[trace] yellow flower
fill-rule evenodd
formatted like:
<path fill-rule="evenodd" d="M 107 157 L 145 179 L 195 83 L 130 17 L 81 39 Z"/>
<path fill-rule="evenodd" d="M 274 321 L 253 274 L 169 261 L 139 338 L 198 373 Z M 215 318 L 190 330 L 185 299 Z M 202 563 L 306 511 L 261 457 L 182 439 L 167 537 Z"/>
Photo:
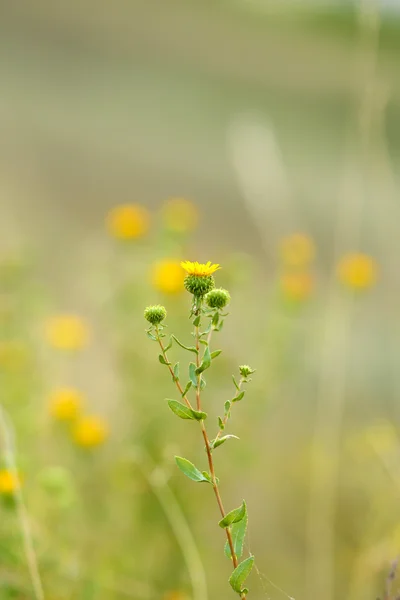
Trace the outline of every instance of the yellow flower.
<path fill-rule="evenodd" d="M 108 436 L 108 428 L 105 420 L 97 416 L 85 416 L 78 420 L 73 430 L 73 437 L 76 444 L 82 447 L 89 448 L 101 445 L 105 441 Z"/>
<path fill-rule="evenodd" d="M 163 598 L 163 600 L 188 600 L 188 596 L 183 592 L 178 590 L 174 590 L 166 593 Z"/>
<path fill-rule="evenodd" d="M 18 341 L 12 340 L 6 341 L 0 341 L 0 369 L 3 369 L 7 371 L 17 371 L 21 369 L 26 363 L 27 359 L 27 350 L 23 343 Z"/>
<path fill-rule="evenodd" d="M 280 281 L 280 287 L 285 297 L 290 300 L 301 301 L 306 300 L 311 295 L 313 288 L 313 279 L 310 273 L 306 272 L 291 272 L 282 274 Z"/>
<path fill-rule="evenodd" d="M 337 274 L 342 283 L 351 288 L 357 289 L 359 290 L 368 288 L 374 285 L 377 279 L 377 265 L 374 259 L 367 255 L 360 253 L 356 253 L 343 256 L 337 266 Z"/>
<path fill-rule="evenodd" d="M 165 202 L 162 211 L 163 219 L 167 229 L 180 233 L 188 232 L 194 230 L 197 225 L 199 217 L 198 211 L 195 205 L 190 201 L 184 198 L 171 198 Z"/>
<path fill-rule="evenodd" d="M 48 343 L 53 347 L 60 350 L 78 350 L 82 348 L 87 344 L 89 336 L 88 328 L 83 320 L 79 317 L 75 315 L 64 314 L 55 316 L 48 319 L 45 325 L 45 332 Z"/>
<path fill-rule="evenodd" d="M 184 290 L 183 281 L 184 277 L 183 276 L 181 267 L 179 262 L 172 260 L 166 259 L 157 262 L 153 265 L 152 272 L 152 283 L 155 288 L 167 294 L 173 294 L 178 293 Z"/>
<path fill-rule="evenodd" d="M 217 270 L 221 268 L 219 264 L 213 264 L 209 261 L 205 264 L 200 263 L 196 262 L 185 261 L 181 262 L 181 266 L 189 275 L 193 275 L 201 277 L 209 276 L 213 274 Z"/>
<path fill-rule="evenodd" d="M 127 240 L 136 239 L 144 236 L 148 231 L 150 224 L 150 215 L 147 209 L 142 206 L 134 204 L 127 204 L 114 207 L 107 216 L 107 224 L 110 234 L 114 237 L 121 240 Z"/>
<path fill-rule="evenodd" d="M 13 472 L 6 469 L 0 469 L 0 494 L 9 495 L 13 494 L 17 490 L 21 483 L 19 477 Z"/>
<path fill-rule="evenodd" d="M 281 258 L 284 265 L 288 267 L 304 267 L 310 264 L 313 260 L 315 256 L 315 245 L 310 236 L 302 233 L 295 233 L 282 239 L 280 248 L 281 254 Z"/>
<path fill-rule="evenodd" d="M 51 414 L 56 420 L 65 421 L 74 420 L 79 415 L 84 399 L 82 394 L 77 390 L 73 388 L 61 388 L 52 392 L 49 403 L 49 409 Z"/>

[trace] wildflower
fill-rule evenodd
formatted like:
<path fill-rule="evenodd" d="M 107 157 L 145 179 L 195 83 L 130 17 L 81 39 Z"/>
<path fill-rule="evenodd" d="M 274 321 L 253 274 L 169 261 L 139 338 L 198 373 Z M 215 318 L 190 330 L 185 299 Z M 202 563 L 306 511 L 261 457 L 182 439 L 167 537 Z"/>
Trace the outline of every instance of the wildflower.
<path fill-rule="evenodd" d="M 162 212 L 163 219 L 167 229 L 179 233 L 183 233 L 192 231 L 196 228 L 199 218 L 198 210 L 192 202 L 184 198 L 171 198 L 166 201 L 163 207 Z"/>
<path fill-rule="evenodd" d="M 0 469 L 0 494 L 8 495 L 12 495 L 16 491 L 20 485 L 20 478 L 13 472 L 7 469 Z"/>
<path fill-rule="evenodd" d="M 184 290 L 182 272 L 179 261 L 166 259 L 157 262 L 154 264 L 152 272 L 152 282 L 155 288 L 167 294 L 176 294 Z"/>
<path fill-rule="evenodd" d="M 199 299 L 202 297 L 214 288 L 215 284 L 212 274 L 220 268 L 219 264 L 211 264 L 210 261 L 205 264 L 194 262 L 186 261 L 181 263 L 182 268 L 187 272 L 184 282 L 185 289 Z"/>
<path fill-rule="evenodd" d="M 223 309 L 226 305 L 230 303 L 231 298 L 229 292 L 224 289 L 220 288 L 218 289 L 214 289 L 207 293 L 205 297 L 206 304 L 213 309 Z"/>
<path fill-rule="evenodd" d="M 337 266 L 337 276 L 343 284 L 351 288 L 359 290 L 366 289 L 373 286 L 375 284 L 377 277 L 377 265 L 374 259 L 366 254 L 358 253 L 343 255 Z"/>
<path fill-rule="evenodd" d="M 48 343 L 53 347 L 60 350 L 68 350 L 72 351 L 81 349 L 87 344 L 89 335 L 88 329 L 84 321 L 79 317 L 75 315 L 64 314 L 55 316 L 49 319 L 48 320 L 45 325 L 45 332 Z"/>
<path fill-rule="evenodd" d="M 148 231 L 150 223 L 150 215 L 146 208 L 142 206 L 134 204 L 127 204 L 114 207 L 107 216 L 107 224 L 110 234 L 114 237 L 121 240 L 127 240 L 136 239 L 144 236 Z"/>
<path fill-rule="evenodd" d="M 183 592 L 178 590 L 174 590 L 165 594 L 165 595 L 162 600 L 188 600 L 188 596 Z"/>
<path fill-rule="evenodd" d="M 252 369 L 250 366 L 246 365 L 240 365 L 239 368 L 240 375 L 245 378 L 246 378 L 255 372 L 255 369 Z"/>
<path fill-rule="evenodd" d="M 166 318 L 167 314 L 166 308 L 158 304 L 153 306 L 149 306 L 145 309 L 144 314 L 146 320 L 153 325 L 158 325 Z"/>
<path fill-rule="evenodd" d="M 289 272 L 282 274 L 280 281 L 280 285 L 282 293 L 287 299 L 297 301 L 302 301 L 308 298 L 312 292 L 313 286 L 313 279 L 309 272 Z"/>
<path fill-rule="evenodd" d="M 310 236 L 302 233 L 295 233 L 284 238 L 281 242 L 280 251 L 283 264 L 288 267 L 304 267 L 310 264 L 313 260 L 315 256 L 315 246 L 313 241 Z"/>
<path fill-rule="evenodd" d="M 27 350 L 24 344 L 21 342 L 13 340 L 0 341 L 0 369 L 3 369 L 7 371 L 18 371 L 24 366 L 27 360 Z"/>
<path fill-rule="evenodd" d="M 77 417 L 81 409 L 83 402 L 83 395 L 78 390 L 71 388 L 62 388 L 53 391 L 50 397 L 49 408 L 51 414 L 56 420 L 65 421 L 71 421 Z"/>
<path fill-rule="evenodd" d="M 79 446 L 87 448 L 95 447 L 102 444 L 108 436 L 108 428 L 105 420 L 97 416 L 86 416 L 81 418 L 77 421 L 73 430 L 73 436 L 75 443 Z"/>

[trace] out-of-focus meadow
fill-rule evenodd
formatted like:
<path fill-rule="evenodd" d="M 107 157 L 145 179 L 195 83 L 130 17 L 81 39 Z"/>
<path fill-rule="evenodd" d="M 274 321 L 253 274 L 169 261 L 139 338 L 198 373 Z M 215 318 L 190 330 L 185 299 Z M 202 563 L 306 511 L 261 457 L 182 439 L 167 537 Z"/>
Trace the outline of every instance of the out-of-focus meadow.
<path fill-rule="evenodd" d="M 219 2 L 171 0 L 60 3 L 21 1 L 3 6 L 0 24 L 1 122 L 0 163 L 0 600 L 41 598 L 39 581 L 30 581 L 37 562 L 46 600 L 202 600 L 233 597 L 216 507 L 208 486 L 192 486 L 175 467 L 174 453 L 207 466 L 200 434 L 173 417 L 164 401 L 175 392 L 146 335 L 143 308 L 157 302 L 167 306 L 169 329 L 188 342 L 190 297 L 184 290 L 180 260 L 214 261 L 223 265 L 215 280 L 232 294 L 230 313 L 217 342 L 224 351 L 213 368 L 203 399 L 211 421 L 232 393 L 232 375 L 243 362 L 255 368 L 252 385 L 232 420 L 230 431 L 240 437 L 215 456 L 224 499 L 233 508 L 245 497 L 249 508 L 249 550 L 255 554 L 257 567 L 249 579 L 250 599 L 371 600 L 382 594 L 391 563 L 400 552 L 399 257 L 398 163 L 400 140 L 399 30 L 396 13 L 381 12 L 373 0 L 333 8 L 286 2 Z M 173 360 L 185 360 L 174 345 Z"/>

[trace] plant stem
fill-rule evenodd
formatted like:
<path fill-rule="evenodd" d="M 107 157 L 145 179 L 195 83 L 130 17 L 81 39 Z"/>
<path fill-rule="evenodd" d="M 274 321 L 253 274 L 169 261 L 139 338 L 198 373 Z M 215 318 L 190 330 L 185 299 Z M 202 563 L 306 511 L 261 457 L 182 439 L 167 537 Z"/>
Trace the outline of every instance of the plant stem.
<path fill-rule="evenodd" d="M 186 395 L 179 381 L 175 377 L 173 370 L 167 356 L 164 346 L 160 337 L 159 330 L 156 326 L 157 340 L 159 343 L 161 350 L 162 354 L 170 372 L 173 379 L 183 399 L 188 407 L 193 411 L 191 404 Z"/>
<path fill-rule="evenodd" d="M 214 440 L 214 445 L 217 440 L 218 440 L 226 425 L 229 418 L 229 413 L 227 413 L 222 421 L 223 425 L 223 428 L 220 428 L 216 435 L 215 439 Z M 240 392 L 239 391 L 241 387 L 243 382 L 243 379 L 240 379 L 239 384 L 238 383 L 239 390 L 238 389 L 234 399 L 238 396 Z"/>

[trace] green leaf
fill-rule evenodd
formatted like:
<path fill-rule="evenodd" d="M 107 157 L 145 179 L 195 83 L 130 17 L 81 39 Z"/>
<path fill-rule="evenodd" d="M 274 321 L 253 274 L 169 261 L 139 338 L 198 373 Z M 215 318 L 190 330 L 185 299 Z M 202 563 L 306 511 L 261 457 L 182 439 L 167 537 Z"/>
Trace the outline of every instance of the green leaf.
<path fill-rule="evenodd" d="M 233 382 L 237 390 L 240 392 L 240 388 L 236 380 L 234 375 L 232 375 Z"/>
<path fill-rule="evenodd" d="M 200 390 L 203 390 L 206 386 L 206 381 L 203 376 L 201 376 L 200 385 Z"/>
<path fill-rule="evenodd" d="M 204 352 L 203 358 L 200 366 L 196 369 L 195 374 L 199 374 L 203 372 L 210 367 L 211 363 L 211 356 L 210 351 L 208 346 L 207 346 Z"/>
<path fill-rule="evenodd" d="M 210 484 L 212 484 L 212 480 L 211 476 L 207 471 L 203 471 L 202 474 Z"/>
<path fill-rule="evenodd" d="M 172 364 L 167 362 L 162 354 L 160 354 L 159 357 L 159 362 L 162 364 L 167 365 L 169 365 Z"/>
<path fill-rule="evenodd" d="M 182 397 L 186 396 L 187 393 L 192 386 L 192 382 L 190 380 L 186 385 L 186 386 L 182 394 Z"/>
<path fill-rule="evenodd" d="M 152 340 L 155 341 L 157 341 L 157 337 L 153 335 L 150 331 L 146 331 L 147 336 Z"/>
<path fill-rule="evenodd" d="M 222 350 L 216 350 L 211 353 L 211 359 L 213 359 L 220 355 L 222 352 Z"/>
<path fill-rule="evenodd" d="M 220 418 L 222 417 L 218 417 L 218 422 L 220 430 L 224 430 L 225 426 L 222 419 Z"/>
<path fill-rule="evenodd" d="M 174 366 L 173 370 L 174 376 L 174 380 L 177 381 L 179 380 L 179 362 L 177 362 Z"/>
<path fill-rule="evenodd" d="M 236 402 L 241 401 L 245 394 L 245 392 L 244 390 L 242 391 L 232 399 L 232 402 Z"/>
<path fill-rule="evenodd" d="M 216 312 L 215 312 L 212 318 L 212 324 L 214 327 L 217 326 L 219 319 L 220 316 L 218 311 Z"/>
<path fill-rule="evenodd" d="M 172 335 L 171 337 L 174 339 L 179 346 L 188 351 L 189 351 L 193 352 L 197 354 L 197 349 L 193 346 L 187 346 L 181 343 L 176 337 L 177 336 Z"/>
<path fill-rule="evenodd" d="M 222 329 L 224 324 L 224 320 L 220 320 L 219 325 L 213 329 L 215 329 L 215 331 L 220 332 Z"/>
<path fill-rule="evenodd" d="M 182 403 L 172 399 L 168 399 L 167 401 L 170 408 L 177 416 L 183 419 L 194 420 L 199 420 L 197 421 L 203 420 L 207 418 L 207 413 L 201 411 L 197 411 L 189 408 L 189 407 Z"/>
<path fill-rule="evenodd" d="M 209 482 L 207 478 L 188 460 L 179 456 L 175 456 L 175 460 L 178 467 L 188 478 L 196 482 Z"/>
<path fill-rule="evenodd" d="M 247 529 L 248 519 L 248 514 L 246 508 L 246 513 L 244 517 L 240 522 L 236 523 L 231 526 L 231 535 L 233 543 L 234 551 L 237 558 L 241 558 L 243 551 L 244 541 Z M 232 558 L 231 553 L 230 547 L 228 542 L 226 542 L 224 550 L 225 554 L 228 558 Z"/>
<path fill-rule="evenodd" d="M 173 343 L 172 336 L 170 336 L 170 339 L 168 344 L 165 348 L 164 350 L 165 352 L 169 350 L 172 347 Z"/>
<path fill-rule="evenodd" d="M 189 377 L 193 386 L 193 387 L 197 387 L 197 383 L 196 367 L 195 363 L 190 363 L 189 366 Z"/>
<path fill-rule="evenodd" d="M 198 327 L 200 323 L 201 316 L 199 314 L 193 321 L 193 325 L 196 327 Z"/>
<path fill-rule="evenodd" d="M 218 447 L 224 443 L 229 439 L 240 439 L 236 436 L 231 434 L 229 434 L 218 438 L 217 439 L 212 441 L 211 444 L 212 449 L 214 449 Z"/>
<path fill-rule="evenodd" d="M 228 528 L 231 524 L 240 522 L 244 517 L 246 513 L 246 504 L 244 500 L 242 505 L 226 514 L 226 515 L 219 523 L 220 528 Z"/>
<path fill-rule="evenodd" d="M 207 340 L 202 340 L 201 338 L 200 343 L 202 344 L 206 346 L 207 346 L 209 345 Z"/>
<path fill-rule="evenodd" d="M 253 568 L 254 562 L 254 556 L 250 556 L 239 564 L 233 572 L 230 578 L 229 577 L 229 582 L 234 591 L 241 595 L 244 591 L 242 585 L 245 581 Z"/>
<path fill-rule="evenodd" d="M 225 415 L 228 415 L 229 412 L 231 407 L 231 400 L 230 402 L 229 400 L 225 402 L 224 407 L 225 411 Z"/>

